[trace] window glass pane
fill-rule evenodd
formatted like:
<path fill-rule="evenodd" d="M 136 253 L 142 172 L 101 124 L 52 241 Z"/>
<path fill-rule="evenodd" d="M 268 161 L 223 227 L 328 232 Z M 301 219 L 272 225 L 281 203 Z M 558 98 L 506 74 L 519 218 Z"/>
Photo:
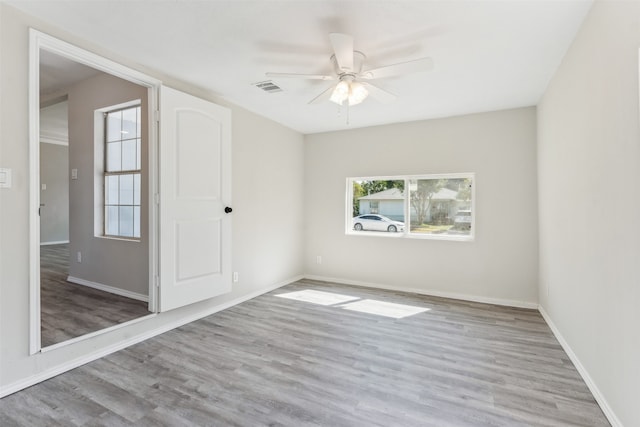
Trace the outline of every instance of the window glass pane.
<path fill-rule="evenodd" d="M 133 187 L 134 187 L 132 174 L 128 174 L 124 175 L 120 175 L 119 188 L 119 205 L 133 205 L 134 196 L 133 195 Z"/>
<path fill-rule="evenodd" d="M 138 130 L 137 121 L 137 108 L 131 108 L 122 111 L 122 139 L 133 139 L 137 137 L 137 128 Z"/>
<path fill-rule="evenodd" d="M 136 157 L 137 155 L 136 140 L 127 140 L 122 142 L 122 170 L 124 171 L 137 169 L 136 166 Z"/>
<path fill-rule="evenodd" d="M 120 206 L 119 211 L 119 224 L 120 228 L 119 233 L 120 236 L 129 237 L 133 237 L 133 227 L 134 229 L 133 220 L 133 206 Z"/>
<path fill-rule="evenodd" d="M 122 170 L 121 167 L 121 142 L 111 142 L 107 144 L 107 160 L 106 171 L 110 172 L 114 172 Z"/>
<path fill-rule="evenodd" d="M 138 206 L 140 205 L 141 193 L 141 175 L 139 174 L 135 174 L 133 175 L 134 179 L 134 187 L 133 189 L 134 193 L 133 204 Z"/>
<path fill-rule="evenodd" d="M 118 221 L 119 223 L 118 206 L 107 206 L 105 209 L 105 234 L 110 235 L 118 235 Z"/>
<path fill-rule="evenodd" d="M 410 229 L 410 233 L 441 235 L 470 235 L 472 215 L 471 210 L 471 178 L 435 178 L 433 179 L 417 179 L 409 181 L 410 199 Z"/>
<path fill-rule="evenodd" d="M 106 140 L 109 141 L 117 141 L 121 139 L 121 121 L 122 115 L 120 111 L 107 114 L 107 126 L 106 133 L 107 131 Z"/>
<path fill-rule="evenodd" d="M 119 181 L 118 176 L 111 175 L 105 177 L 105 204 L 109 205 L 113 205 L 118 204 L 119 200 L 119 187 L 118 183 Z"/>
<path fill-rule="evenodd" d="M 404 231 L 405 211 L 404 180 L 365 180 L 361 181 L 353 181 L 352 228 L 356 231 L 399 232 Z"/>
<path fill-rule="evenodd" d="M 135 237 L 139 238 L 140 236 L 140 207 L 136 205 L 133 209 L 133 214 L 134 228 L 133 237 Z"/>

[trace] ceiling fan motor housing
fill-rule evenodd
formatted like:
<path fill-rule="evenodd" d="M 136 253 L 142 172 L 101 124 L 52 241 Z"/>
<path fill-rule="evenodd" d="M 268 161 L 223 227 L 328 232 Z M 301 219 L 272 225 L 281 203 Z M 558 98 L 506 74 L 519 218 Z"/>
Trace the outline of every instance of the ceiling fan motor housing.
<path fill-rule="evenodd" d="M 330 57 L 330 59 L 334 67 L 335 72 L 340 78 L 344 75 L 354 75 L 361 73 L 364 62 L 366 58 L 365 54 L 359 51 L 353 51 L 353 69 L 349 70 L 341 69 L 337 62 L 335 54 Z"/>

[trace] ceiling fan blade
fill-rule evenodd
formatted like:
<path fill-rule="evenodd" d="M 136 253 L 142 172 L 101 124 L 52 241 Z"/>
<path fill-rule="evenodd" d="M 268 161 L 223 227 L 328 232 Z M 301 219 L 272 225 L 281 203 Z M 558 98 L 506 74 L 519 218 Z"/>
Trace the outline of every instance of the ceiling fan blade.
<path fill-rule="evenodd" d="M 360 78 L 369 79 L 374 79 L 390 77 L 399 75 L 431 70 L 434 66 L 434 62 L 432 58 L 427 57 L 419 59 L 385 66 L 365 71 L 359 75 Z"/>
<path fill-rule="evenodd" d="M 340 70 L 347 72 L 353 71 L 353 60 L 354 54 L 353 41 L 353 37 L 350 35 L 338 33 L 330 33 L 329 36 L 334 51 L 337 64 Z"/>
<path fill-rule="evenodd" d="M 367 90 L 372 97 L 379 101 L 383 103 L 389 103 L 395 101 L 397 96 L 389 92 L 371 84 L 366 82 L 360 82 Z"/>
<path fill-rule="evenodd" d="M 301 79 L 322 80 L 334 80 L 335 78 L 334 76 L 324 75 L 308 74 L 288 73 L 266 72 L 266 76 L 270 77 L 281 78 L 297 78 Z"/>
<path fill-rule="evenodd" d="M 332 85 L 320 94 L 310 101 L 309 100 L 308 104 L 317 104 L 329 100 L 336 85 Z"/>

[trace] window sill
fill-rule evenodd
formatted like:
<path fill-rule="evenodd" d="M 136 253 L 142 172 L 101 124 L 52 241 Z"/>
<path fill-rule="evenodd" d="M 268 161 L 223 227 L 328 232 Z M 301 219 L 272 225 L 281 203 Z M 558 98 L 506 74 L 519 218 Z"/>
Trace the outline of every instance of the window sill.
<path fill-rule="evenodd" d="M 374 231 L 361 231 L 347 230 L 345 234 L 349 236 L 382 237 L 382 238 L 401 239 L 426 240 L 455 241 L 458 242 L 472 242 L 476 239 L 474 235 L 453 235 L 431 234 L 423 234 L 400 232 L 393 233 L 381 231 L 380 232 Z"/>
<path fill-rule="evenodd" d="M 93 237 L 95 237 L 100 239 L 111 240 L 127 242 L 139 243 L 141 242 L 141 238 L 127 238 L 125 237 L 113 236 L 97 235 Z"/>

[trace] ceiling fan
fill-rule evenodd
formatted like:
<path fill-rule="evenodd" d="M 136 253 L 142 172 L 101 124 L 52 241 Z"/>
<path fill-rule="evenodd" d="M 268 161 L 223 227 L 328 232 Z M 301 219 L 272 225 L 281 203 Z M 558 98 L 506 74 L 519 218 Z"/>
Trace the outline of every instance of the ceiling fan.
<path fill-rule="evenodd" d="M 339 105 L 343 105 L 346 101 L 348 106 L 357 105 L 370 95 L 382 102 L 390 102 L 396 99 L 395 95 L 367 82 L 372 80 L 412 73 L 431 70 L 434 64 L 432 58 L 427 57 L 400 63 L 385 66 L 363 71 L 363 63 L 367 57 L 361 52 L 353 49 L 353 37 L 347 34 L 337 33 L 330 33 L 329 37 L 334 53 L 330 58 L 333 64 L 335 75 L 325 75 L 267 72 L 266 76 L 274 78 L 294 78 L 318 80 L 338 80 L 338 83 L 333 85 L 311 100 L 308 104 L 315 104 L 329 100 Z"/>

